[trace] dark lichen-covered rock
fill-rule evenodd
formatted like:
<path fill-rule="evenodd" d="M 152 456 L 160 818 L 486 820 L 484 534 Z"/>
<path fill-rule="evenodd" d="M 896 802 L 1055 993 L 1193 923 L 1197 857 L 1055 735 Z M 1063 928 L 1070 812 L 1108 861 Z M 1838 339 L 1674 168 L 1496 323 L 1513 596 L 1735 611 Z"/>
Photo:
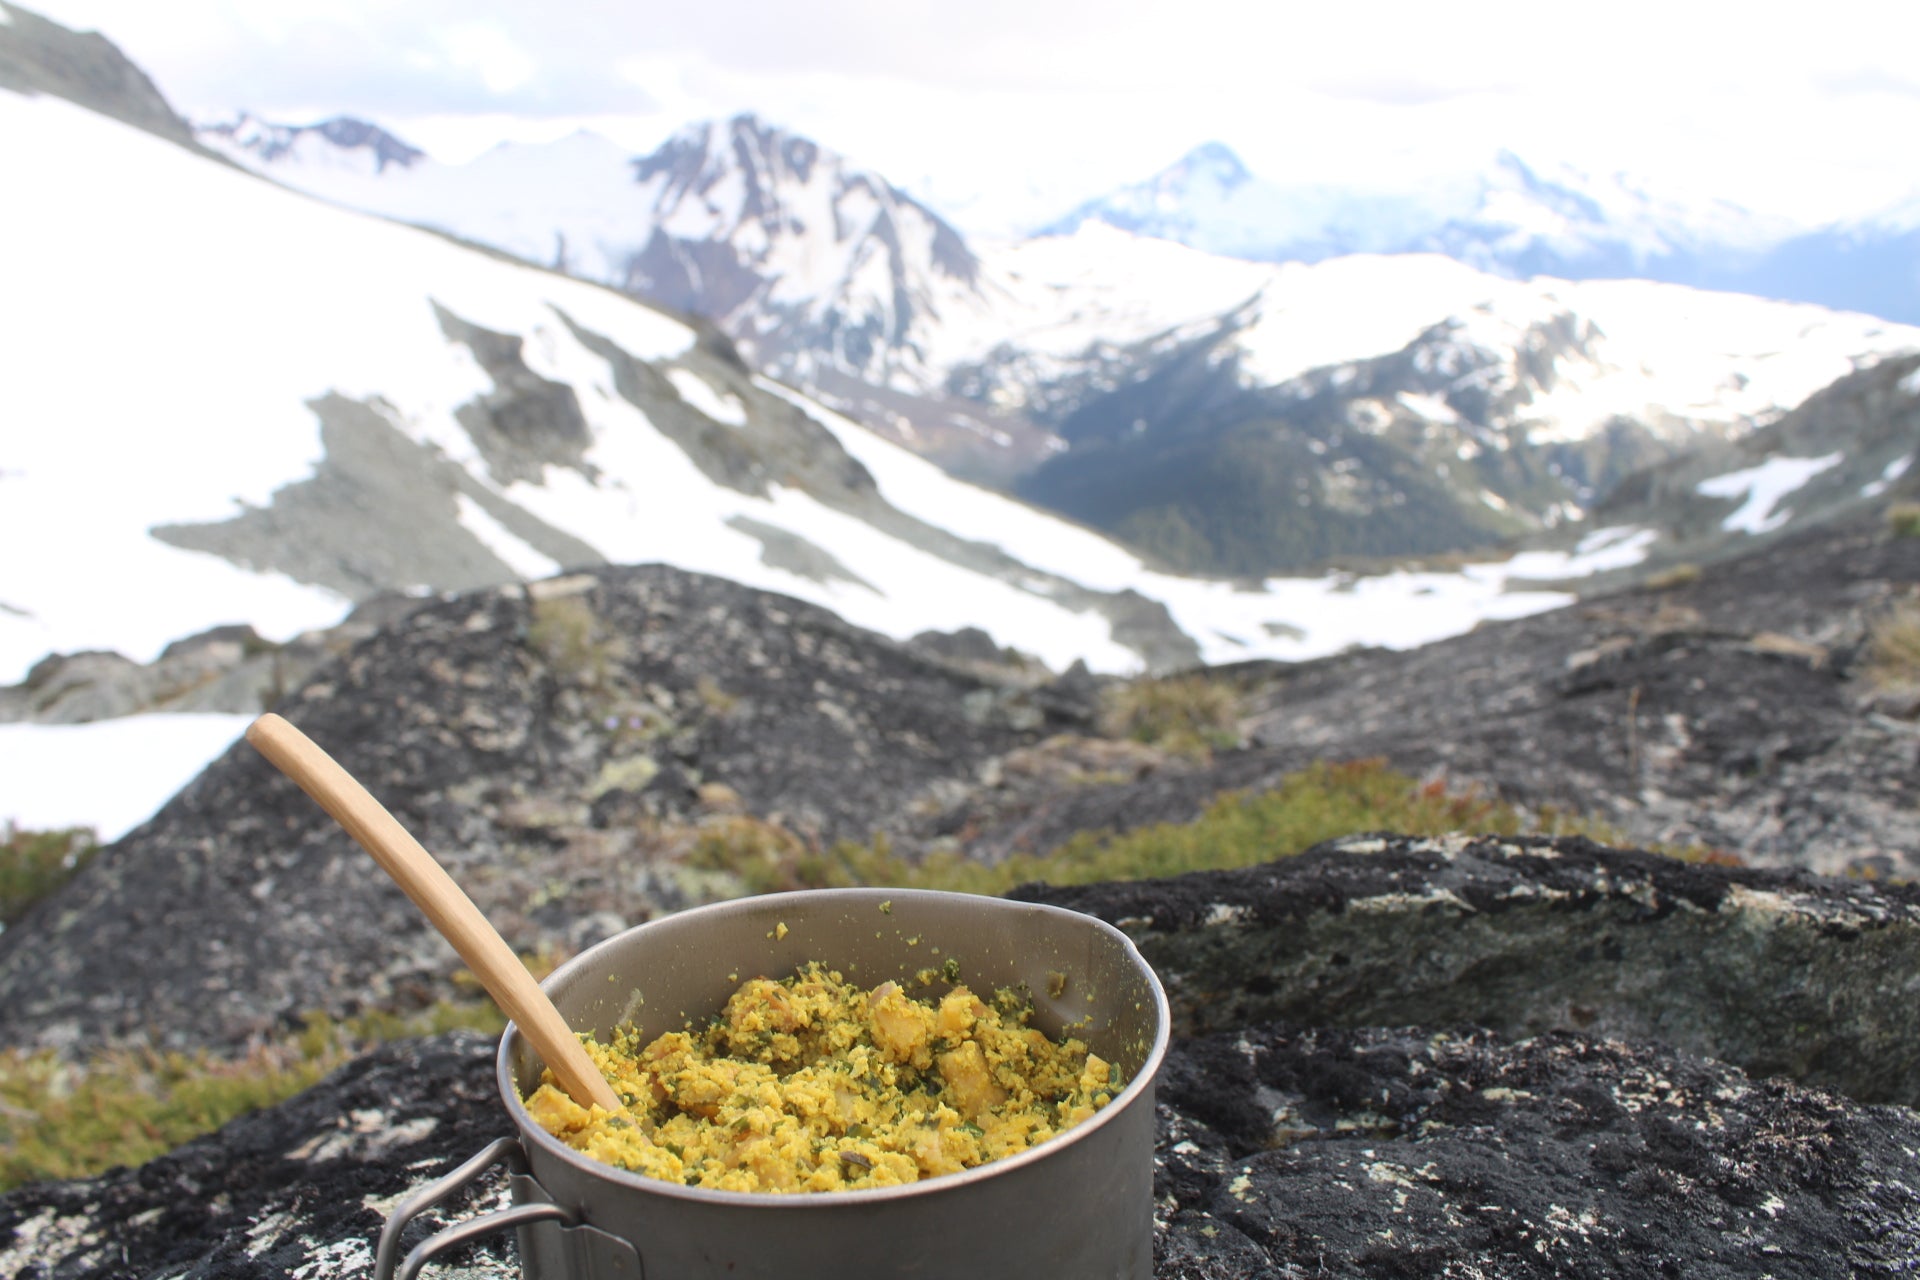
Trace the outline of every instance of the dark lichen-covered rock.
<path fill-rule="evenodd" d="M 1129 932 L 1167 985 L 1179 1029 L 1194 1033 L 1280 1020 L 1311 1025 L 1472 1024 L 1519 1035 L 1562 1029 L 1670 1043 L 1736 1063 L 1758 1074 L 1784 1074 L 1829 1085 L 1862 1099 L 1920 1103 L 1920 1003 L 1903 997 L 1920 973 L 1920 888 L 1824 879 L 1804 873 L 1695 865 L 1646 853 L 1605 848 L 1582 838 L 1416 838 L 1376 835 L 1330 842 L 1300 856 L 1241 871 L 1192 874 L 1168 880 L 1068 888 L 1029 887 L 1018 894 L 1099 915 Z"/>
<path fill-rule="evenodd" d="M 1170 987 L 1180 1025 L 1160 1082 L 1155 1256 L 1160 1277 L 1427 1276 L 1837 1276 L 1910 1273 L 1920 1266 L 1920 1115 L 1809 1085 L 1808 1077 L 1837 1081 L 1863 1095 L 1911 1097 L 1916 1054 L 1908 989 L 1920 892 L 1670 861 L 1575 840 L 1433 842 L 1379 836 L 1243 872 L 1025 893 L 1104 915 L 1133 933 Z M 382 1216 L 391 1204 L 507 1131 L 484 1040 L 468 1035 L 379 1050 L 295 1101 L 240 1121 L 145 1167 L 0 1197 L 0 1270 L 27 1275 L 297 1276 L 309 1280 L 364 1273 Z M 1661 1040 L 1738 1052 L 1787 1078 L 1767 1080 Z M 447 1213 L 468 1218 L 503 1201 L 498 1172 Z M 468 1260 L 469 1276 L 512 1275 L 512 1251 L 499 1243 Z M 1589 1032 L 1551 1030 L 1523 1040 L 1473 1023 L 1537 1030 L 1585 1018 Z"/>
<path fill-rule="evenodd" d="M 1484 1032 L 1301 1031 L 1266 1028 L 1183 1043 L 1171 1058 L 1163 1088 L 1158 1276 L 1834 1277 L 1905 1273 L 1920 1265 L 1920 1117 L 1903 1107 L 1870 1107 L 1785 1081 L 1756 1082 L 1728 1066 L 1673 1051 L 1563 1033 L 1512 1044 Z"/>
<path fill-rule="evenodd" d="M 803 849 L 909 827 L 992 759 L 1082 723 L 1091 708 L 1032 689 L 992 684 L 791 599 L 659 566 L 607 570 L 429 603 L 368 638 L 290 695 L 278 709 L 342 762 L 437 856 L 517 949 L 571 951 L 668 908 L 743 890 L 738 878 L 688 865 L 666 838 L 719 807 L 752 815 L 688 837 Z M 442 992 L 455 956 L 339 826 L 244 744 L 237 744 L 150 821 L 110 848 L 0 940 L 0 1043 L 95 1047 L 111 1042 L 230 1047 L 314 1010 L 409 1007 Z"/>
<path fill-rule="evenodd" d="M 1381 757 L 1403 772 L 1476 782 L 1513 801 L 1604 818 L 1637 842 L 1695 843 L 1735 853 L 1750 863 L 1920 877 L 1920 725 L 1877 712 L 1862 667 L 1871 628 L 1920 584 L 1920 538 L 1892 536 L 1880 522 L 1855 520 L 1784 535 L 1758 552 L 1716 562 L 1659 589 L 1632 589 L 1404 652 L 1364 651 L 1295 666 L 1250 669 L 1249 730 L 1283 767 L 1299 768 L 1302 759 Z"/>
<path fill-rule="evenodd" d="M 1753 1082 L 1736 1069 L 1672 1050 L 1561 1034 L 1513 1044 L 1486 1032 L 1296 1030 L 1266 1026 L 1174 1043 L 1162 1077 L 1156 1160 L 1156 1275 L 1165 1278 L 1496 1276 L 1834 1277 L 1909 1273 L 1920 1264 L 1920 1195 L 1912 1152 L 1920 1148 L 1920 1117 L 1903 1108 L 1865 1106 L 1790 1082 Z M 146 1166 L 80 1182 L 30 1187 L 0 1199 L 0 1271 L 34 1280 L 87 1276 L 280 1277 L 320 1280 L 367 1274 L 383 1214 L 404 1194 L 441 1175 L 507 1127 L 493 1084 L 489 1043 L 462 1035 L 379 1051 L 289 1104 L 249 1117 Z M 494 1171 L 467 1195 L 408 1231 L 407 1247 L 444 1222 L 467 1219 L 504 1204 L 504 1176 Z M 511 1244 L 498 1237 L 465 1257 L 461 1275 L 502 1278 L 518 1274 Z"/>
<path fill-rule="evenodd" d="M 81 1277 L 320 1277 L 370 1274 L 376 1237 L 389 1206 L 501 1134 L 504 1124 L 493 1079 L 493 1043 L 472 1033 L 457 1034 L 384 1048 L 344 1068 L 315 1088 L 280 1106 L 242 1118 L 138 1169 L 117 1169 L 95 1179 L 30 1186 L 0 1199 L 0 1274 L 34 1280 L 77 1280 Z M 501 1207 L 504 1186 L 492 1183 L 445 1208 L 455 1218 Z M 497 1275 L 518 1274 L 506 1246 L 497 1243 L 489 1257 Z M 423 1229 L 449 1220 L 435 1213 Z"/>

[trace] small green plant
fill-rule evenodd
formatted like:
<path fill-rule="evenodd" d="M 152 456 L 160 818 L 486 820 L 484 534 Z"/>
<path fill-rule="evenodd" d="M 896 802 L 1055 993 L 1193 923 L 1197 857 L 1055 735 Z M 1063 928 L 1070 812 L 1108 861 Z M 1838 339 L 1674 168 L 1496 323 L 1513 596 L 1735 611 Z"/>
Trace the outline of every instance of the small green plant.
<path fill-rule="evenodd" d="M 747 894 L 755 894 L 813 887 L 827 878 L 813 849 L 800 837 L 777 823 L 744 814 L 718 814 L 703 821 L 694 831 L 687 864 L 703 870 L 726 871 L 738 877 Z"/>
<path fill-rule="evenodd" d="M 1213 750 L 1238 746 L 1237 697 L 1232 686 L 1199 674 L 1141 679 L 1110 687 L 1103 693 L 1100 720 L 1101 731 L 1110 736 L 1156 745 L 1178 754 L 1205 756 Z"/>
<path fill-rule="evenodd" d="M 207 1053 L 110 1051 L 83 1063 L 68 1062 L 51 1052 L 0 1051 L 0 1192 L 34 1181 L 90 1176 L 116 1165 L 138 1165 L 248 1112 L 276 1104 L 309 1087 L 353 1057 L 380 1042 L 465 1028 L 497 1035 L 505 1021 L 489 1001 L 444 1001 L 413 1014 L 375 1013 L 342 1021 L 314 1015 L 301 1031 L 230 1059 Z"/>
<path fill-rule="evenodd" d="M 1651 575 L 1644 582 L 1645 589 L 1655 592 L 1669 591 L 1698 582 L 1701 576 L 1701 568 L 1696 564 L 1683 561 Z"/>
<path fill-rule="evenodd" d="M 739 699 L 722 688 L 711 676 L 703 674 L 696 679 L 696 696 L 709 712 L 714 715 L 723 717 L 730 714 L 738 708 Z"/>
<path fill-rule="evenodd" d="M 1920 537 L 1920 504 L 1912 503 L 1895 503 L 1888 508 L 1885 517 L 1889 531 L 1896 537 Z"/>
<path fill-rule="evenodd" d="M 883 837 L 866 846 L 845 843 L 791 865 L 792 881 L 779 888 L 869 885 L 936 889 L 994 895 L 1030 881 L 1072 884 L 1173 875 L 1190 871 L 1243 867 L 1294 855 L 1325 840 L 1372 830 L 1431 836 L 1461 831 L 1489 834 L 1583 834 L 1605 843 L 1625 843 L 1619 831 L 1548 808 L 1530 816 L 1474 790 L 1453 793 L 1442 782 L 1421 783 L 1373 759 L 1347 763 L 1320 763 L 1284 779 L 1278 787 L 1261 793 L 1228 793 L 1218 797 L 1201 817 L 1189 823 L 1156 825 L 1121 833 L 1081 833 L 1047 854 L 1019 854 L 989 866 L 958 853 L 937 853 L 913 862 L 895 854 Z M 1708 861 L 1705 850 L 1659 850 Z"/>
<path fill-rule="evenodd" d="M 0 928 L 15 924 L 34 903 L 66 882 L 96 853 L 98 847 L 91 829 L 81 828 L 45 831 L 23 830 L 8 824 L 0 828 Z"/>
<path fill-rule="evenodd" d="M 597 618 L 587 601 L 576 594 L 535 599 L 531 606 L 531 619 L 527 635 L 528 642 L 547 664 L 566 679 L 590 686 L 598 686 L 606 680 L 617 654 L 616 643 L 603 635 Z"/>
<path fill-rule="evenodd" d="M 1908 603 L 1897 607 L 1872 626 L 1868 637 L 1866 675 L 1873 683 L 1882 687 L 1894 687 L 1920 685 L 1920 604 Z"/>

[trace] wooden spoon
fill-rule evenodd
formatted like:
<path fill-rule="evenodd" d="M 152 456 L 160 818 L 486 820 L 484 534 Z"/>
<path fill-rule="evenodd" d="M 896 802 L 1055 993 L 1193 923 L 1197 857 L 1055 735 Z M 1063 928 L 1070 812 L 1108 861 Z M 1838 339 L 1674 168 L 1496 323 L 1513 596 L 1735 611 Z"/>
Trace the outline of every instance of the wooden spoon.
<path fill-rule="evenodd" d="M 393 878 L 448 941 L 505 1014 L 514 1021 L 572 1099 L 583 1106 L 598 1105 L 617 1115 L 625 1108 L 557 1010 L 501 937 L 441 866 L 376 799 L 322 749 L 283 718 L 271 713 L 260 716 L 249 728 L 245 738 L 334 818 Z"/>

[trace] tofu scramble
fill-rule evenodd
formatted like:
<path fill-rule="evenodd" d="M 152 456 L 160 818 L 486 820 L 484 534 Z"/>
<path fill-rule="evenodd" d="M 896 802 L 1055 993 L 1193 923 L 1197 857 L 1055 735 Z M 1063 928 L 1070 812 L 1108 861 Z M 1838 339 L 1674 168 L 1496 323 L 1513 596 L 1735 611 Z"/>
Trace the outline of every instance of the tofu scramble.
<path fill-rule="evenodd" d="M 580 1106 L 560 1089 L 549 1071 L 524 1104 L 545 1130 L 594 1159 L 650 1177 L 718 1190 L 777 1193 L 848 1190 L 899 1185 L 976 1166 L 1035 1146 L 1093 1116 L 1120 1089 L 1116 1071 L 1075 1038 L 1055 1042 L 1029 1023 L 1031 1001 L 1004 989 L 987 1002 L 959 984 L 936 1000 L 915 999 L 891 980 L 868 992 L 816 962 L 781 981 L 755 977 L 742 984 L 707 1030 L 668 1032 L 643 1045 L 630 1029 L 617 1032 L 608 1046 L 584 1036 L 585 1048 L 628 1107 L 623 1115 Z"/>

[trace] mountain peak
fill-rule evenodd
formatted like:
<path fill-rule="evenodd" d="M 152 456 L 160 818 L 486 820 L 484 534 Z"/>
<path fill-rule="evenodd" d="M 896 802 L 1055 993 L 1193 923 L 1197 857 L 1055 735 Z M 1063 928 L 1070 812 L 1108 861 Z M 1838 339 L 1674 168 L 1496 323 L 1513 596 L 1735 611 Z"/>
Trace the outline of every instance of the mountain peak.
<path fill-rule="evenodd" d="M 391 167 L 407 169 L 426 159 L 426 154 L 373 123 L 351 116 L 337 116 L 308 125 L 289 125 L 268 121 L 243 110 L 230 121 L 195 126 L 200 138 L 220 151 L 244 153 L 255 164 L 271 165 L 312 151 L 328 156 L 328 162 L 337 166 L 343 160 L 379 175 Z"/>
<path fill-rule="evenodd" d="M 1237 196 L 1261 186 L 1235 152 L 1223 143 L 1215 140 L 1201 143 L 1151 177 L 1085 203 L 1060 220 L 1040 229 L 1039 235 L 1070 234 L 1087 222 L 1104 222 L 1126 231 L 1189 243 L 1197 221 L 1203 221 L 1206 213 L 1235 203 Z"/>
<path fill-rule="evenodd" d="M 383 170 L 389 163 L 408 168 L 425 158 L 425 153 L 372 123 L 351 116 L 338 116 L 307 127 L 317 131 L 334 145 L 350 149 L 366 148 L 375 156 L 377 169 Z"/>
<path fill-rule="evenodd" d="M 919 370 L 921 329 L 944 306 L 968 306 L 979 290 L 980 263 L 957 231 L 885 178 L 751 112 L 692 125 L 631 164 L 655 228 L 643 249 L 629 260 L 621 286 L 637 295 L 714 319 L 762 362 L 792 373 L 783 360 L 814 360 L 820 353 L 795 344 L 799 334 L 812 333 L 831 367 L 880 382 L 907 365 Z M 782 317 L 774 326 L 759 323 L 769 311 Z"/>
<path fill-rule="evenodd" d="M 742 112 L 722 121 L 700 121 L 683 127 L 652 153 L 632 160 L 635 180 L 644 185 L 665 174 L 670 185 L 680 185 L 705 175 L 711 177 L 730 168 L 744 169 L 753 187 L 782 185 L 790 177 L 804 184 L 811 181 L 813 167 L 823 156 L 830 165 L 845 168 L 847 162 L 808 139 L 766 121 L 754 112 Z"/>
<path fill-rule="evenodd" d="M 1216 140 L 1210 140 L 1195 147 L 1178 161 L 1152 180 L 1157 185 L 1177 185 L 1184 188 L 1200 177 L 1209 178 L 1223 190 L 1232 190 L 1252 180 L 1252 174 L 1235 152 L 1225 144 Z"/>

